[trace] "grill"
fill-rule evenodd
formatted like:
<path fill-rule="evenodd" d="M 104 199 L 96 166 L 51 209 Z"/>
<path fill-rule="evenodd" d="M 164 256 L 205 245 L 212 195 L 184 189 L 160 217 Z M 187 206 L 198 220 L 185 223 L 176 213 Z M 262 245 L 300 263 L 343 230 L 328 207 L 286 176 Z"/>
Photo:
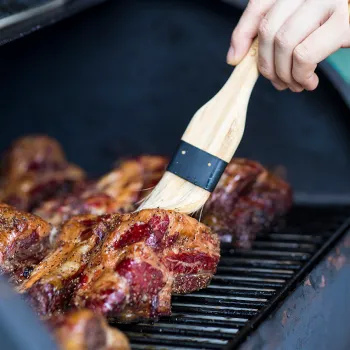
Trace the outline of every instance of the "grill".
<path fill-rule="evenodd" d="M 298 284 L 333 244 L 346 230 L 350 224 L 349 212 L 350 208 L 344 207 L 338 208 L 297 206 L 290 214 L 284 229 L 278 231 L 274 230 L 259 234 L 251 250 L 234 249 L 226 244 L 221 246 L 221 260 L 217 272 L 208 288 L 188 295 L 173 295 L 172 316 L 160 319 L 156 324 L 144 323 L 117 326 L 128 335 L 133 349 L 235 349 L 253 329 L 257 327 Z"/>
<path fill-rule="evenodd" d="M 3 115 L 0 149 L 4 149 L 15 138 L 33 132 L 47 133 L 61 141 L 70 158 L 93 174 L 106 171 L 116 158 L 145 152 L 171 154 L 188 122 L 189 116 L 221 86 L 231 72 L 224 59 L 230 34 L 240 15 L 238 11 L 217 1 L 131 0 L 125 1 L 107 1 L 102 5 L 24 39 L 2 47 L 2 96 L 1 111 Z M 349 225 L 350 207 L 295 206 L 284 229 L 259 234 L 251 250 L 245 251 L 223 246 L 220 266 L 208 289 L 187 295 L 173 297 L 173 315 L 154 324 L 116 325 L 127 333 L 134 349 L 206 349 L 237 348 L 257 328 L 300 283 L 310 270 L 316 271 L 322 264 L 316 265 Z M 302 200 L 338 204 L 343 197 L 348 201 L 350 190 L 348 178 L 349 171 L 349 110 L 328 80 L 320 71 L 321 85 L 316 91 L 301 98 L 295 94 L 280 94 L 277 104 L 274 88 L 262 78 L 255 89 L 249 108 L 245 136 L 237 155 L 254 158 L 266 165 L 283 164 L 296 193 L 306 193 Z M 348 287 L 350 283 L 349 268 L 336 279 L 325 300 L 313 300 L 314 310 L 305 312 L 305 319 L 312 321 L 318 307 L 326 320 L 318 322 L 327 329 L 321 340 L 327 345 L 320 347 L 316 341 L 307 347 L 289 345 L 288 349 L 349 349 L 349 334 L 339 334 L 339 325 L 349 323 Z M 91 4 L 104 2 L 100 0 L 74 0 L 43 15 L 3 29 L 0 36 L 1 45 L 69 15 Z M 29 4 L 43 4 L 45 0 L 1 0 L 0 21 L 16 9 L 5 4 Z M 15 340 L 28 329 L 28 322 L 16 311 L 18 324 L 9 333 Z M 316 338 L 306 326 L 298 337 Z M 36 339 L 44 336 L 40 329 L 30 328 Z M 8 329 L 8 317 L 0 325 L 0 332 Z M 322 303 L 330 300 L 330 306 L 325 312 Z M 1 349 L 6 349 L 6 342 L 2 336 Z M 135 77 L 142 79 L 140 84 L 133 84 Z M 279 155 L 282 148 L 284 152 L 283 160 Z M 330 308 L 345 312 L 330 312 Z M 32 348 L 41 348 L 37 342 Z"/>

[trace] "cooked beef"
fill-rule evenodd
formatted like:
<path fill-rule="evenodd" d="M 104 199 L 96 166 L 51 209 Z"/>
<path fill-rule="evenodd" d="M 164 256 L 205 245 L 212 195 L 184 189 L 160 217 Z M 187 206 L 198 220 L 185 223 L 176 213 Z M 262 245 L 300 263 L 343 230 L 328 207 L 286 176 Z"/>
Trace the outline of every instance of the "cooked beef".
<path fill-rule="evenodd" d="M 219 242 L 217 237 L 208 227 L 185 215 L 166 210 L 147 210 L 132 214 L 116 214 L 100 216 L 88 215 L 74 217 L 67 222 L 58 236 L 55 249 L 32 271 L 30 278 L 17 288 L 20 293 L 25 293 L 30 303 L 41 316 L 46 317 L 66 310 L 69 305 L 79 308 L 89 308 L 99 313 L 125 321 L 140 319 L 155 318 L 161 315 L 169 315 L 171 309 L 170 302 L 172 293 L 185 293 L 206 287 L 215 271 L 219 258 Z"/>
<path fill-rule="evenodd" d="M 281 217 L 287 213 L 292 204 L 292 192 L 290 186 L 280 178 L 267 171 L 263 166 L 256 162 L 244 159 L 236 159 L 232 160 L 226 169 L 215 190 L 205 205 L 203 212 L 203 222 L 212 228 L 214 232 L 218 233 L 221 241 L 231 243 L 238 247 L 249 248 L 257 233 L 268 228 Z"/>
<path fill-rule="evenodd" d="M 43 201 L 59 194 L 69 193 L 75 190 L 84 178 L 84 172 L 78 167 L 67 162 L 60 145 L 55 140 L 45 136 L 27 136 L 16 141 L 12 146 L 3 159 L 0 198 L 1 201 L 14 206 L 18 209 L 22 210 L 31 211 Z"/>
<path fill-rule="evenodd" d="M 99 215 L 110 213 L 122 212 L 129 212 L 135 209 L 138 202 L 145 197 L 160 179 L 164 172 L 167 161 L 165 158 L 157 156 L 142 156 L 135 159 L 126 160 L 120 164 L 120 166 L 103 177 L 95 183 L 90 184 L 82 193 L 69 195 L 65 197 L 56 198 L 43 203 L 35 212 L 39 216 L 43 218 L 52 224 L 58 226 L 70 217 L 74 215 L 87 214 L 89 213 Z"/>
<path fill-rule="evenodd" d="M 51 231 L 51 225 L 35 215 L 19 211 L 12 207 L 5 204 L 0 204 L 0 272 L 9 275 L 14 282 L 19 282 L 23 279 L 27 278 L 33 268 L 47 253 L 49 249 L 49 238 Z"/>
<path fill-rule="evenodd" d="M 30 276 L 17 290 L 21 293 L 26 292 L 26 298 L 39 315 L 47 317 L 54 313 L 65 311 L 68 306 L 81 274 L 84 270 L 94 249 L 98 246 L 105 234 L 113 228 L 119 217 L 108 215 L 98 217 L 93 215 L 85 215 L 83 216 L 77 216 L 66 222 L 59 234 L 53 250 L 35 267 Z"/>
<path fill-rule="evenodd" d="M 99 251 L 94 254 L 87 268 L 81 277 L 81 284 L 77 290 L 73 301 L 75 306 L 79 308 L 86 307 L 103 314 L 126 322 L 138 319 L 153 318 L 163 315 L 169 315 L 171 310 L 170 300 L 172 293 L 185 293 L 204 288 L 208 285 L 216 269 L 219 258 L 219 242 L 216 235 L 212 234 L 210 229 L 186 215 L 167 210 L 153 209 L 131 214 L 120 215 L 120 221 L 114 230 L 108 234 Z"/>
<path fill-rule="evenodd" d="M 61 315 L 54 317 L 47 322 L 52 331 L 61 350 L 129 350 L 130 348 L 128 340 L 124 334 L 115 328 L 110 327 L 102 316 L 95 314 L 92 311 L 84 309 L 86 310 L 72 311 L 65 315 Z"/>
<path fill-rule="evenodd" d="M 292 200 L 292 192 L 290 186 L 277 176 L 269 172 L 259 163 L 244 159 L 234 158 L 227 167 L 218 185 L 205 206 L 203 212 L 203 221 L 219 234 L 220 239 L 224 242 L 229 242 L 238 247 L 250 247 L 256 233 L 269 227 L 281 217 L 287 213 L 291 206 Z M 57 225 L 71 216 L 84 213 L 100 214 L 118 212 L 129 212 L 135 209 L 140 200 L 148 194 L 150 189 L 156 185 L 165 170 L 167 162 L 167 158 L 152 156 L 143 156 L 136 159 L 128 160 L 121 163 L 119 167 L 102 178 L 96 183 L 90 186 L 80 195 L 71 195 L 65 198 L 54 199 L 43 204 L 35 213 L 53 224 Z"/>
<path fill-rule="evenodd" d="M 242 159 L 235 159 L 229 164 L 216 189 L 203 209 L 203 220 L 211 229 L 186 215 L 161 209 L 145 210 L 130 214 L 157 183 L 163 174 L 167 163 L 165 158 L 153 156 L 144 156 L 122 162 L 119 167 L 97 181 L 88 183 L 80 169 L 68 163 L 56 141 L 42 136 L 24 138 L 17 141 L 8 153 L 3 165 L 0 192 L 0 199 L 26 210 L 32 210 L 41 217 L 22 212 L 4 204 L 0 204 L 0 273 L 7 273 L 14 282 L 20 283 L 17 290 L 24 295 L 39 315 L 49 323 L 62 350 L 109 350 L 130 348 L 126 337 L 117 330 L 109 328 L 103 316 L 124 322 L 146 319 L 156 319 L 171 312 L 171 294 L 176 293 L 187 293 L 207 287 L 216 269 L 220 255 L 219 239 L 239 247 L 249 247 L 257 232 L 269 227 L 290 208 L 292 200 L 291 189 L 285 182 L 262 167 L 259 163 Z M 58 233 L 53 241 L 52 226 L 44 220 L 59 228 Z"/>
<path fill-rule="evenodd" d="M 290 186 L 277 176 L 268 171 L 259 163 L 244 159 L 234 158 L 227 167 L 217 187 L 209 199 L 203 210 L 203 222 L 208 225 L 217 233 L 223 242 L 229 242 L 238 247 L 249 248 L 257 232 L 267 229 L 290 209 L 292 201 L 292 192 Z M 54 199 L 43 204 L 35 213 L 56 226 L 71 216 L 86 213 L 100 214 L 118 212 L 129 212 L 135 209 L 140 200 L 148 194 L 150 189 L 156 185 L 165 170 L 167 162 L 167 158 L 152 156 L 144 156 L 122 162 L 120 166 L 83 191 L 81 195 L 71 195 L 65 198 Z"/>

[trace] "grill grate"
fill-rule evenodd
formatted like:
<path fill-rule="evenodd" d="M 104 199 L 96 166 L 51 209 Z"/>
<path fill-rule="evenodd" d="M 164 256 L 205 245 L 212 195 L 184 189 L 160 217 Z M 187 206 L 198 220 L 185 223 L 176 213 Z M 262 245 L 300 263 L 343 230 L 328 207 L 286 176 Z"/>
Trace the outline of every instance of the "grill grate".
<path fill-rule="evenodd" d="M 350 223 L 350 208 L 296 207 L 288 217 L 286 227 L 278 232 L 260 233 L 250 250 L 236 249 L 222 244 L 220 265 L 217 272 L 208 288 L 186 295 L 173 295 L 172 309 L 173 313 L 171 317 L 162 318 L 155 324 L 142 323 L 129 325 L 118 325 L 129 337 L 133 349 L 192 349 L 211 349 L 234 348 L 242 342 L 250 331 L 258 326 L 287 295 L 345 231 Z"/>

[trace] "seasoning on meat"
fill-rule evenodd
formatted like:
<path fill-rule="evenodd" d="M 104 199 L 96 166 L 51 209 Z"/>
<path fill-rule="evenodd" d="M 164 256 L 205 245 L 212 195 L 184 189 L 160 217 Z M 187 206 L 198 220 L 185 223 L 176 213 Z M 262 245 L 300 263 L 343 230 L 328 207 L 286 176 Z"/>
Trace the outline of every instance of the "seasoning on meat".
<path fill-rule="evenodd" d="M 0 199 L 15 205 L 17 209 L 5 204 L 0 204 L 0 273 L 7 273 L 13 282 L 18 283 L 17 291 L 22 293 L 36 311 L 50 326 L 62 350 L 119 350 L 130 349 L 127 339 L 119 330 L 110 328 L 103 316 L 123 322 L 157 318 L 171 313 L 171 295 L 175 293 L 189 293 L 206 287 L 215 273 L 220 256 L 220 240 L 241 247 L 249 247 L 257 232 L 266 229 L 289 210 L 292 200 L 292 193 L 289 185 L 255 162 L 243 159 L 233 159 L 225 171 L 217 187 L 203 209 L 203 224 L 185 214 L 159 209 L 144 210 L 131 213 L 162 177 L 167 163 L 167 159 L 155 156 L 144 156 L 124 161 L 115 169 L 97 181 L 86 182 L 82 170 L 67 162 L 61 149 L 56 141 L 43 136 L 33 136 L 19 139 L 7 154 L 4 164 L 0 186 Z M 19 211 L 18 208 L 34 211 L 38 216 Z"/>
<path fill-rule="evenodd" d="M 109 215 L 104 216 L 85 215 L 74 217 L 65 223 L 57 238 L 54 249 L 35 267 L 30 276 L 17 290 L 21 293 L 26 292 L 26 298 L 39 315 L 43 317 L 48 317 L 55 313 L 62 312 L 68 308 L 72 295 L 76 287 L 80 280 L 80 276 L 84 270 L 94 249 L 96 249 L 106 233 L 112 229 L 118 220 L 118 215 L 113 216 Z"/>
<path fill-rule="evenodd" d="M 164 172 L 167 162 L 165 158 L 158 156 L 140 156 L 140 157 L 122 162 L 119 167 L 104 176 L 96 182 L 91 184 L 80 194 L 73 194 L 43 202 L 35 212 L 39 216 L 56 226 L 58 226 L 63 222 L 73 215 L 88 214 L 94 214 L 99 215 L 119 212 L 123 213 L 133 211 L 140 200 L 145 197 L 160 179 Z"/>
<path fill-rule="evenodd" d="M 203 222 L 212 228 L 214 232 L 218 233 L 221 241 L 232 243 L 238 247 L 249 248 L 257 233 L 268 228 L 281 217 L 287 213 L 292 204 L 292 192 L 290 186 L 281 179 L 269 172 L 260 164 L 256 162 L 244 159 L 239 159 L 235 158 L 230 162 L 212 195 L 211 195 L 204 208 L 203 213 Z"/>
<path fill-rule="evenodd" d="M 0 204 L 0 272 L 11 276 L 11 280 L 17 283 L 28 277 L 33 267 L 44 258 L 49 249 L 49 238 L 51 231 L 51 225 L 35 215 L 20 211 L 12 207 L 5 204 Z"/>
<path fill-rule="evenodd" d="M 83 171 L 75 165 L 68 163 L 60 146 L 57 141 L 46 136 L 28 136 L 19 139 L 15 142 L 6 154 L 3 160 L 0 197 L 0 201 L 12 205 L 18 209 L 23 210 L 30 211 L 37 206 L 43 201 L 54 196 L 68 192 L 72 192 L 75 186 L 81 183 L 85 176 Z"/>
<path fill-rule="evenodd" d="M 219 260 L 219 242 L 216 235 L 211 233 L 209 228 L 184 214 L 159 209 L 141 211 L 137 213 L 121 215 L 120 221 L 114 230 L 107 235 L 100 251 L 95 253 L 82 277 L 83 284 L 78 288 L 73 301 L 76 307 L 88 307 L 95 311 L 126 322 L 137 319 L 154 318 L 163 315 L 169 315 L 171 310 L 170 305 L 171 293 L 186 293 L 206 287 L 214 274 Z"/>
<path fill-rule="evenodd" d="M 216 235 L 211 232 L 209 228 L 186 215 L 170 211 L 156 210 L 146 210 L 132 214 L 117 214 L 101 216 L 88 215 L 75 217 L 65 223 L 57 239 L 55 249 L 32 271 L 30 278 L 17 288 L 20 293 L 25 293 L 32 306 L 43 318 L 64 311 L 70 306 L 78 308 L 89 308 L 99 313 L 125 321 L 152 318 L 170 314 L 171 309 L 170 302 L 172 293 L 186 293 L 206 287 L 214 274 L 219 260 L 219 241 Z"/>

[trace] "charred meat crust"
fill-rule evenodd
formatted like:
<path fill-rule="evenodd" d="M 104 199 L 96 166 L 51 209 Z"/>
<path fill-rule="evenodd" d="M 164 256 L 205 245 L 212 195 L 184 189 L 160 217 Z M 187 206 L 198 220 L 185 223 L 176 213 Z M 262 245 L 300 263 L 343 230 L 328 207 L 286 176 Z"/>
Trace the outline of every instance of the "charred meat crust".
<path fill-rule="evenodd" d="M 79 283 L 81 275 L 88 263 L 92 252 L 98 247 L 104 236 L 113 226 L 118 219 L 118 215 L 109 215 L 101 216 L 86 215 L 82 216 L 77 216 L 66 222 L 58 236 L 55 247 L 35 268 L 28 279 L 21 284 L 18 288 L 19 293 L 27 292 L 25 296 L 29 302 L 40 316 L 46 317 L 52 314 L 65 311 L 69 305 L 74 291 Z"/>
<path fill-rule="evenodd" d="M 260 164 L 256 162 L 244 159 L 233 159 L 226 169 L 215 190 L 205 205 L 203 212 L 203 222 L 212 228 L 214 232 L 218 233 L 221 241 L 231 243 L 237 247 L 249 248 L 257 233 L 268 228 L 281 217 L 288 212 L 292 204 L 292 192 L 290 186 L 281 179 L 268 171 Z"/>
<path fill-rule="evenodd" d="M 2 163 L 0 201 L 7 203 L 21 210 L 31 211 L 43 201 L 52 197 L 74 192 L 75 187 L 83 181 L 85 174 L 80 168 L 75 165 L 68 163 L 60 146 L 57 141 L 46 136 L 27 136 L 17 140 L 7 152 Z"/>
<path fill-rule="evenodd" d="M 141 211 L 137 213 L 121 215 L 120 222 L 113 231 L 108 234 L 98 254 L 94 255 L 84 273 L 84 285 L 78 289 L 73 300 L 75 307 L 89 307 L 108 316 L 127 322 L 137 319 L 154 318 L 170 314 L 170 297 L 173 292 L 190 292 L 207 286 L 212 276 L 216 271 L 216 267 L 219 260 L 219 242 L 216 235 L 211 233 L 210 229 L 191 217 L 171 211 L 153 209 Z"/>
<path fill-rule="evenodd" d="M 75 193 L 50 200 L 42 203 L 35 211 L 36 214 L 52 224 L 57 226 L 69 218 L 74 215 L 91 214 L 99 215 L 118 212 L 123 213 L 133 211 L 140 200 L 145 197 L 160 179 L 165 171 L 167 159 L 159 156 L 140 156 L 140 157 L 123 161 L 118 167 L 99 179 L 99 180 L 90 184 L 82 191 L 79 194 Z"/>
<path fill-rule="evenodd" d="M 74 165 L 68 163 L 59 144 L 54 140 L 44 136 L 29 136 L 16 141 L 5 157 L 1 170 L 0 199 L 21 209 L 32 210 L 42 218 L 15 209 L 0 203 L 0 272 L 9 274 L 12 281 L 19 284 L 18 291 L 23 294 L 42 318 L 48 321 L 62 349 L 97 349 L 101 350 L 130 349 L 124 334 L 108 326 L 103 315 L 118 321 L 127 322 L 145 319 L 156 319 L 171 312 L 171 293 L 187 293 L 206 287 L 214 274 L 219 260 L 219 239 L 239 247 L 249 247 L 257 232 L 268 227 L 289 210 L 292 200 L 292 191 L 285 182 L 262 167 L 259 163 L 243 159 L 232 159 L 215 190 L 203 210 L 203 221 L 213 229 L 214 233 L 208 227 L 192 218 L 172 211 L 156 209 L 129 214 L 160 180 L 166 168 L 167 158 L 153 156 L 144 156 L 124 161 L 115 169 L 97 181 L 85 182 L 83 171 Z M 50 235 L 52 229 L 51 224 L 60 228 L 54 242 L 50 247 Z"/>
<path fill-rule="evenodd" d="M 28 299 L 40 315 L 45 317 L 65 311 L 69 307 L 91 309 L 95 312 L 127 322 L 140 319 L 157 318 L 162 315 L 169 315 L 171 310 L 171 293 L 187 293 L 207 286 L 216 270 L 219 259 L 219 241 L 216 235 L 211 232 L 209 228 L 190 217 L 172 211 L 156 210 L 143 210 L 132 214 L 117 214 L 101 216 L 86 215 L 74 217 L 65 224 L 57 239 L 56 248 L 32 271 L 30 278 L 18 287 L 19 292 L 26 294 Z"/>
<path fill-rule="evenodd" d="M 0 204 L 0 272 L 4 274 L 10 275 L 13 282 L 18 282 L 27 277 L 33 267 L 43 259 L 50 249 L 49 242 L 49 237 L 52 228 L 49 224 L 40 218 L 34 215 L 20 211 L 10 206 L 4 204 Z"/>

